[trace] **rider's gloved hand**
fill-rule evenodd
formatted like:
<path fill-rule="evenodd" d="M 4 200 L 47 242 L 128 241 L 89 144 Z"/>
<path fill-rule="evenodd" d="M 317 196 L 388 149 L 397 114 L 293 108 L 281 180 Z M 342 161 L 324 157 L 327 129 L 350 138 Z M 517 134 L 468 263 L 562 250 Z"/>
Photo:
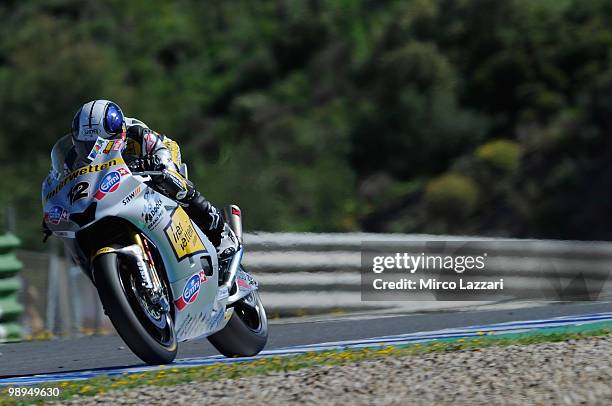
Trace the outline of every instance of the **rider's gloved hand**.
<path fill-rule="evenodd" d="M 133 171 L 160 171 L 166 168 L 165 167 L 157 156 L 147 157 L 137 158 L 128 163 L 128 167 Z"/>
<path fill-rule="evenodd" d="M 144 171 L 144 164 L 142 159 L 134 159 L 127 164 L 129 169 L 134 172 Z"/>
<path fill-rule="evenodd" d="M 151 155 L 153 156 L 149 156 L 142 158 L 145 170 L 152 171 L 161 171 L 167 167 L 162 163 L 160 158 L 155 155 Z"/>

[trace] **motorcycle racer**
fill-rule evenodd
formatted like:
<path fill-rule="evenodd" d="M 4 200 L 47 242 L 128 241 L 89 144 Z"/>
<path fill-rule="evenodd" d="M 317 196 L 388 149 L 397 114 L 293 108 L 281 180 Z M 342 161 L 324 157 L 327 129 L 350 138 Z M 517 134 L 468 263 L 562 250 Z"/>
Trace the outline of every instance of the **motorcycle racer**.
<path fill-rule="evenodd" d="M 70 134 L 72 146 L 65 155 L 64 168 L 69 171 L 88 165 L 96 156 L 95 146 L 98 139 L 116 140 L 122 144 L 122 154 L 127 165 L 133 170 L 143 170 L 156 171 L 162 173 L 151 177 L 160 191 L 183 206 L 188 215 L 206 235 L 218 251 L 221 259 L 228 258 L 237 250 L 237 240 L 230 228 L 226 223 L 221 212 L 196 189 L 194 184 L 180 174 L 181 158 L 180 149 L 177 143 L 169 138 L 154 131 L 138 119 L 125 117 L 120 107 L 114 102 L 107 100 L 93 100 L 83 105 L 76 113 L 73 119 Z"/>

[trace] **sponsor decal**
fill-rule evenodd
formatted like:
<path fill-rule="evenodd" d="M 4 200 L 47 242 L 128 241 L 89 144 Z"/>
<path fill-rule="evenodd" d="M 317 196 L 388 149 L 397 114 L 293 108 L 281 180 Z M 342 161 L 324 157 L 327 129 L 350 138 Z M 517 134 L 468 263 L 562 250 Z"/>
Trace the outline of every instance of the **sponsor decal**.
<path fill-rule="evenodd" d="M 170 223 L 165 227 L 164 231 L 179 262 L 184 259 L 199 253 L 206 252 L 204 245 L 186 212 L 179 205 L 172 214 Z"/>
<path fill-rule="evenodd" d="M 206 329 L 210 331 L 216 329 L 221 322 L 223 321 L 225 314 L 225 309 L 221 309 L 217 310 L 213 310 L 206 326 Z"/>
<path fill-rule="evenodd" d="M 120 185 L 121 181 L 121 174 L 117 171 L 113 171 L 104 176 L 99 185 L 98 191 L 96 192 L 95 197 L 98 201 L 99 200 L 103 199 L 108 193 L 112 193 L 118 189 Z"/>
<path fill-rule="evenodd" d="M 191 276 L 187 281 L 184 288 L 183 292 L 181 296 L 178 300 L 175 300 L 175 305 L 179 311 L 183 310 L 187 306 L 192 303 L 197 299 L 200 289 L 201 284 L 206 282 L 207 278 L 203 271 L 200 272 Z"/>
<path fill-rule="evenodd" d="M 110 153 L 112 151 L 117 151 L 121 150 L 124 144 L 123 139 L 113 140 L 109 140 L 109 141 L 99 138 L 93 148 L 88 157 L 89 160 L 92 161 L 101 153 L 106 154 Z"/>
<path fill-rule="evenodd" d="M 89 193 L 89 182 L 79 182 L 72 187 L 68 195 L 69 200 L 71 205 L 72 205 L 77 201 L 84 198 L 88 197 Z"/>
<path fill-rule="evenodd" d="M 139 185 L 122 200 L 122 204 L 124 205 L 128 205 L 134 198 L 140 194 L 142 189 L 140 185 Z"/>
<path fill-rule="evenodd" d="M 115 143 L 116 142 L 112 140 L 107 142 L 105 148 L 104 146 L 103 152 L 104 154 L 108 154 L 112 149 L 112 148 Z"/>
<path fill-rule="evenodd" d="M 98 138 L 88 157 L 89 160 L 92 161 L 96 158 L 99 152 L 101 151 L 103 147 L 106 142 L 104 139 Z"/>
<path fill-rule="evenodd" d="M 154 229 L 159 223 L 161 221 L 163 213 L 163 204 L 160 198 L 156 192 L 149 188 L 147 188 L 144 195 L 145 203 L 143 212 L 141 213 L 141 217 L 146 225 L 150 230 Z"/>
<path fill-rule="evenodd" d="M 95 135 L 98 136 L 100 132 L 99 129 L 95 128 L 89 128 L 82 130 L 82 132 L 84 135 L 91 136 Z"/>
<path fill-rule="evenodd" d="M 125 167 L 121 167 L 105 176 L 100 183 L 98 190 L 95 195 L 95 199 L 99 200 L 103 199 L 106 194 L 112 193 L 118 189 L 120 185 L 121 181 L 121 177 L 125 176 L 130 173 Z"/>
<path fill-rule="evenodd" d="M 257 283 L 255 279 L 249 274 L 245 272 L 241 272 L 239 275 L 240 278 L 245 280 L 246 281 L 252 286 L 257 286 Z"/>
<path fill-rule="evenodd" d="M 59 206 L 53 206 L 49 211 L 45 213 L 44 218 L 45 222 L 56 225 L 63 221 L 68 220 L 68 213 L 63 207 Z"/>
<path fill-rule="evenodd" d="M 229 297 L 229 290 L 228 288 L 224 286 L 225 287 L 220 287 L 217 293 L 216 300 L 219 301 L 225 299 Z"/>
<path fill-rule="evenodd" d="M 113 151 L 120 151 L 122 148 L 124 144 L 124 140 L 122 139 L 118 139 L 116 140 L 112 140 L 107 143 L 103 151 L 101 151 L 105 154 L 107 154 Z"/>
<path fill-rule="evenodd" d="M 124 160 L 120 158 L 116 159 L 113 159 L 102 164 L 92 165 L 86 166 L 78 169 L 72 172 L 68 175 L 63 178 L 55 188 L 46 195 L 45 200 L 47 200 L 58 194 L 67 184 L 81 176 L 88 174 L 106 170 L 111 167 L 125 164 Z"/>
<path fill-rule="evenodd" d="M 97 128 L 83 128 L 85 129 L 81 129 L 79 136 L 79 140 L 84 141 L 93 141 L 99 138 L 100 132 L 101 131 Z"/>
<path fill-rule="evenodd" d="M 188 335 L 191 331 L 192 328 L 194 324 L 194 319 L 190 316 L 192 315 L 187 315 L 183 323 L 176 328 L 176 333 L 181 336 L 184 335 Z"/>
<path fill-rule="evenodd" d="M 237 283 L 240 288 L 247 289 L 251 289 L 251 287 L 256 287 L 257 283 L 254 278 L 249 275 L 248 273 L 241 271 L 240 271 L 237 276 Z"/>
<path fill-rule="evenodd" d="M 237 283 L 239 287 L 245 289 L 249 289 L 250 287 L 249 283 L 243 279 L 239 278 L 238 277 Z"/>

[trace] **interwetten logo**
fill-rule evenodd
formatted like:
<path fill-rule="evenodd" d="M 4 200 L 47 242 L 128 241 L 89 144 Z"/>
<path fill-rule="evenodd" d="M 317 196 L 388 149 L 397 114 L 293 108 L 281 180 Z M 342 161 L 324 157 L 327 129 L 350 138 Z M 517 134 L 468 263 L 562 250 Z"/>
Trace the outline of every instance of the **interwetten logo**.
<path fill-rule="evenodd" d="M 90 165 L 76 170 L 71 173 L 62 179 L 56 187 L 50 192 L 46 195 L 45 200 L 48 200 L 59 193 L 68 183 L 74 180 L 80 176 L 105 170 L 111 167 L 123 164 L 126 162 L 122 159 L 114 159 L 99 165 Z"/>

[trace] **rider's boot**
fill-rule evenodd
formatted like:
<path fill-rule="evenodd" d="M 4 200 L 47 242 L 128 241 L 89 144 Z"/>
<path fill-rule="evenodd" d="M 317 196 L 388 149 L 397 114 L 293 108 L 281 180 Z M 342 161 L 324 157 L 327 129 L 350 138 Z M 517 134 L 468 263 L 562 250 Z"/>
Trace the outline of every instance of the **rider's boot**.
<path fill-rule="evenodd" d="M 239 248 L 239 241 L 235 234 L 226 222 L 222 213 L 198 192 L 194 188 L 192 193 L 188 194 L 188 197 L 181 202 L 186 205 L 185 210 L 192 220 L 199 226 L 216 248 L 219 260 L 220 268 L 223 272 L 232 258 Z"/>

